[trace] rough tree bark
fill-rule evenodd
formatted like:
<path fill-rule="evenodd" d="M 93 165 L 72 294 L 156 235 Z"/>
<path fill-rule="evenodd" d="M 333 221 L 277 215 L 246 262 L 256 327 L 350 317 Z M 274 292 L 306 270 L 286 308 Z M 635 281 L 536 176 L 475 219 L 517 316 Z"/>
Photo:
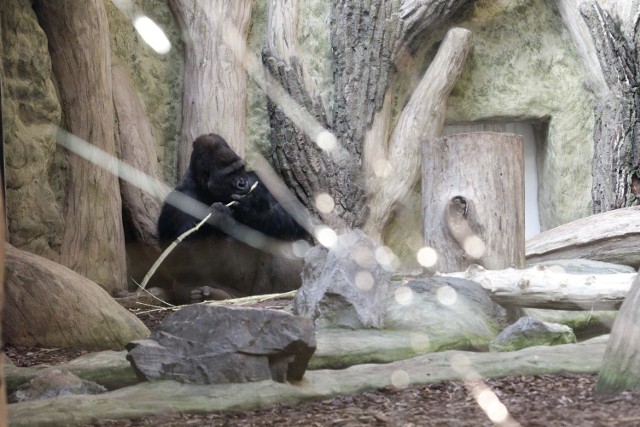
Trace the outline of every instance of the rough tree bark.
<path fill-rule="evenodd" d="M 3 119 L 3 104 L 4 68 L 2 62 L 0 62 L 0 242 L 4 243 L 7 239 L 6 232 L 6 212 L 4 206 L 5 189 L 4 184 L 4 127 L 2 123 Z M 0 359 L 0 425 L 7 425 L 8 412 L 7 403 L 7 396 L 5 378 L 4 359 Z M 0 318 L 3 314 L 4 300 L 4 280 L 5 262 L 4 245 L 0 251 Z M 3 52 L 3 48 L 2 37 L 0 37 L 0 56 Z M 0 19 L 0 34 L 2 34 L 2 23 Z M 0 345 L 4 345 L 4 340 L 0 339 Z M 2 330 L 0 325 L 0 337 L 2 337 Z"/>
<path fill-rule="evenodd" d="M 4 243 L 6 240 L 6 227 L 4 201 L 4 177 L 0 175 L 0 242 L 2 242 L 0 249 L 0 318 L 4 317 L 5 285 L 4 279 L 5 273 L 5 256 Z M 3 426 L 7 425 L 8 410 L 7 405 L 7 397 L 4 366 L 4 357 L 0 361 L 0 425 Z M 2 91 L 0 88 L 0 119 L 2 116 Z M 0 64 L 0 87 L 2 86 L 3 78 L 2 66 Z M 2 127 L 0 124 L 0 143 L 3 143 L 2 131 Z M 3 331 L 0 325 L 0 337 L 2 337 Z M 0 54 L 2 51 L 2 43 L 0 40 Z M 4 340 L 0 338 L 0 344 L 4 345 Z M 0 161 L 4 162 L 3 156 Z"/>
<path fill-rule="evenodd" d="M 57 79 L 61 100 L 64 107 L 64 122 L 70 133 L 115 156 L 116 150 L 114 137 L 111 68 L 108 22 L 103 2 L 99 0 L 78 2 L 71 0 L 56 1 L 38 0 L 34 5 L 42 26 L 48 37 L 53 70 Z M 74 155 L 69 155 L 69 174 L 66 193 L 65 220 L 65 231 L 61 248 L 60 262 L 112 292 L 126 288 L 126 268 L 120 194 L 118 179 L 105 170 Z"/>
<path fill-rule="evenodd" d="M 182 128 L 178 151 L 178 173 L 180 177 L 186 170 L 189 162 L 193 141 L 201 134 L 214 132 L 223 136 L 238 155 L 244 158 L 246 120 L 245 116 L 246 100 L 246 74 L 244 66 L 246 47 L 246 38 L 249 27 L 251 12 L 251 0 L 170 0 L 169 4 L 183 33 L 185 44 L 185 62 Z"/>
<path fill-rule="evenodd" d="M 592 194 L 594 213 L 640 204 L 640 118 L 637 113 L 640 109 L 640 93 L 637 88 L 640 83 L 640 13 L 635 13 L 624 17 L 618 22 L 605 10 L 595 0 L 584 2 L 580 10 L 591 31 L 600 65 L 610 92 L 598 98 L 595 110 L 594 152 Z M 625 23 L 630 18 L 629 25 L 623 26 L 619 22 Z"/>
<path fill-rule="evenodd" d="M 324 109 L 304 73 L 304 69 L 294 53 L 277 48 L 283 43 L 270 44 L 265 50 L 263 61 L 275 77 L 296 101 L 313 113 L 321 123 L 331 123 L 331 129 L 339 144 L 349 155 L 343 164 L 332 164 L 327 153 L 321 149 L 306 147 L 312 143 L 313 136 L 306 135 L 274 104 L 269 105 L 274 148 L 277 168 L 287 184 L 312 211 L 319 212 L 314 205 L 314 197 L 321 193 L 328 193 L 335 202 L 334 215 L 341 220 L 329 224 L 340 231 L 365 225 L 369 214 L 366 178 L 363 168 L 364 142 L 367 131 L 372 127 L 376 113 L 383 109 L 394 67 L 399 55 L 408 51 L 419 36 L 439 25 L 461 6 L 467 4 L 467 0 L 441 0 L 428 2 L 415 0 L 397 0 L 351 1 L 340 0 L 332 2 L 330 16 L 330 34 L 333 57 L 334 85 L 331 120 L 327 120 Z M 278 1 L 270 3 L 270 7 L 296 7 L 296 2 Z M 285 20 L 298 14 L 272 13 Z M 389 115 L 385 113 L 384 118 L 389 121 Z M 385 140 L 381 145 L 389 144 Z M 376 224 L 380 228 L 385 224 Z"/>

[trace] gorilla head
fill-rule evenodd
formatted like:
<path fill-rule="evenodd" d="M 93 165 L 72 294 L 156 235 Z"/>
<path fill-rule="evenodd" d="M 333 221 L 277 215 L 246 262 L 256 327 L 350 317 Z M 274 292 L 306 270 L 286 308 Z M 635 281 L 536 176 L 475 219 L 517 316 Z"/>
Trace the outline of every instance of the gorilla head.
<path fill-rule="evenodd" d="M 193 150 L 190 161 L 189 169 L 191 173 L 199 191 L 206 196 L 206 200 L 200 200 L 209 205 L 216 202 L 226 204 L 231 201 L 233 195 L 245 195 L 250 189 L 250 178 L 245 169 L 245 163 L 229 146 L 223 138 L 216 134 L 200 135 L 193 143 Z"/>

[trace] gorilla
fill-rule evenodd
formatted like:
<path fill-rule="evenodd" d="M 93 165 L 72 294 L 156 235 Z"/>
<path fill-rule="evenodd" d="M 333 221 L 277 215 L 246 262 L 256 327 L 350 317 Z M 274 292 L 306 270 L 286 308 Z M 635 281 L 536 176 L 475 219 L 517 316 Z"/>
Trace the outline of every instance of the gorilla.
<path fill-rule="evenodd" d="M 262 251 L 238 240 L 238 236 L 247 235 L 247 227 L 279 241 L 309 240 L 310 236 L 286 211 L 254 173 L 246 171 L 244 161 L 233 151 L 222 137 L 213 133 L 197 137 L 193 144 L 193 149 L 188 169 L 164 203 L 158 221 L 158 234 L 162 246 L 166 247 L 182 234 L 196 225 L 210 212 L 212 216 L 204 225 L 177 245 L 162 265 L 162 275 L 170 281 L 163 286 L 169 288 L 173 302 L 181 304 L 206 300 L 286 291 L 297 289 L 301 283 L 302 260 L 291 255 Z M 185 212 L 183 199 L 186 194 L 209 208 Z"/>

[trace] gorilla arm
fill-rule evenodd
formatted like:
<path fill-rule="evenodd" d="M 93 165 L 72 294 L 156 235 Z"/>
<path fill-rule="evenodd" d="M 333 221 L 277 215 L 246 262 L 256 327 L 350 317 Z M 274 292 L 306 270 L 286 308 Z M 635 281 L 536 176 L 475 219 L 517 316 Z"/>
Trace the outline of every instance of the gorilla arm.
<path fill-rule="evenodd" d="M 268 190 L 264 184 L 260 183 L 256 189 L 238 201 L 238 203 L 232 206 L 233 216 L 235 220 L 270 237 L 288 241 L 300 239 L 308 239 L 309 236 L 306 230 L 298 224 Z"/>

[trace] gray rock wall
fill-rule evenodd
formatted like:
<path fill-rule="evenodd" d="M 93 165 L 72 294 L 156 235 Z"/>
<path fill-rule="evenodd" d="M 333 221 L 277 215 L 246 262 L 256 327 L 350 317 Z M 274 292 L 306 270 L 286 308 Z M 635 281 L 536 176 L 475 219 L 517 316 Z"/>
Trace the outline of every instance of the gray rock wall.
<path fill-rule="evenodd" d="M 3 3 L 2 18 L 2 58 L 4 71 L 3 94 L 3 116 L 6 200 L 6 205 L 10 243 L 19 248 L 28 250 L 51 259 L 57 259 L 64 225 L 60 204 L 64 187 L 64 180 L 59 173 L 61 165 L 56 156 L 55 130 L 50 125 L 59 125 L 61 121 L 61 110 L 52 76 L 51 64 L 47 47 L 47 39 L 38 22 L 30 2 L 10 0 Z"/>

